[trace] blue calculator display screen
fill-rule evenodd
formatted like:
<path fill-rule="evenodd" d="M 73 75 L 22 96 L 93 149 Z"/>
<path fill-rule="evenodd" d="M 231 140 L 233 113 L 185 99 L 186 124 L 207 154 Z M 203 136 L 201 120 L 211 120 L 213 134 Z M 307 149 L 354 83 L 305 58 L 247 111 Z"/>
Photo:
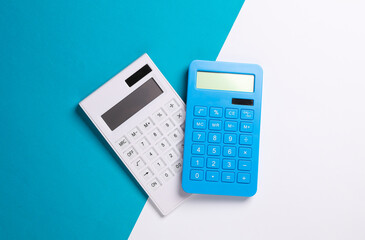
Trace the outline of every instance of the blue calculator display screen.
<path fill-rule="evenodd" d="M 196 79 L 196 87 L 200 89 L 224 90 L 228 91 L 232 91 L 253 92 L 254 90 L 254 75 L 244 74 L 221 73 L 215 72 L 208 72 L 198 71 Z"/>
<path fill-rule="evenodd" d="M 261 107 L 262 71 L 260 66 L 251 64 L 199 61 L 194 61 L 190 66 L 189 73 L 186 116 L 183 171 L 182 184 L 184 190 L 190 193 L 242 196 L 253 196 L 257 189 L 260 126 Z"/>

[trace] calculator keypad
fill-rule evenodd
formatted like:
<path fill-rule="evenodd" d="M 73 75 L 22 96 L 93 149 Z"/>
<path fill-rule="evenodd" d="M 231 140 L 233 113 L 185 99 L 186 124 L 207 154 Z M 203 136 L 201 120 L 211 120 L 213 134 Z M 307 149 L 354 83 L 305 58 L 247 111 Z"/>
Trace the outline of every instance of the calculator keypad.
<path fill-rule="evenodd" d="M 115 142 L 117 146 L 121 151 L 123 156 L 130 164 L 137 176 L 147 182 L 147 186 L 154 191 L 158 189 L 178 174 L 180 174 L 182 169 L 182 159 L 184 132 L 183 128 L 185 119 L 185 110 L 179 105 L 175 99 L 171 99 L 161 108 L 156 111 L 149 117 L 138 124 Z"/>
<path fill-rule="evenodd" d="M 192 139 L 191 152 L 191 159 L 186 159 L 191 168 L 190 173 L 190 180 L 197 181 L 219 182 L 228 183 L 249 184 L 251 180 L 250 172 L 252 165 L 251 159 L 252 155 L 253 134 L 254 123 L 253 125 L 254 111 L 250 109 L 229 108 L 225 108 L 213 106 L 206 106 L 198 105 L 193 107 L 193 113 L 192 126 L 193 130 L 191 138 Z"/>

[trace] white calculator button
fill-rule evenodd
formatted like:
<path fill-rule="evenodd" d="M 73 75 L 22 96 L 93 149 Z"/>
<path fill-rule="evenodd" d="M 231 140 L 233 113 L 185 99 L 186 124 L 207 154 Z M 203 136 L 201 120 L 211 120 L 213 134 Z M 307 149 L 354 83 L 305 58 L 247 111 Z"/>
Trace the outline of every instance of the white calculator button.
<path fill-rule="evenodd" d="M 144 137 L 138 141 L 137 144 L 141 150 L 145 150 L 150 144 L 146 138 Z"/>
<path fill-rule="evenodd" d="M 156 145 L 160 152 L 163 152 L 168 149 L 170 145 L 165 138 L 163 139 Z"/>
<path fill-rule="evenodd" d="M 171 162 L 173 162 L 177 160 L 178 160 L 178 156 L 179 156 L 177 152 L 176 152 L 173 148 L 169 150 L 165 155 L 165 159 Z"/>
<path fill-rule="evenodd" d="M 153 142 L 154 142 L 159 139 L 162 135 L 161 131 L 157 128 L 155 128 L 155 129 L 151 131 L 151 132 L 148 136 L 152 143 Z"/>
<path fill-rule="evenodd" d="M 184 132 L 185 128 L 185 120 L 180 126 L 180 127 Z"/>
<path fill-rule="evenodd" d="M 152 178 L 153 174 L 151 170 L 149 169 L 151 168 L 147 168 L 141 172 L 141 174 L 144 180 L 147 181 Z"/>
<path fill-rule="evenodd" d="M 159 109 L 159 110 L 155 112 L 152 116 L 154 122 L 157 123 L 161 122 L 165 117 L 166 116 L 165 112 L 161 109 Z"/>
<path fill-rule="evenodd" d="M 183 153 L 184 149 L 184 141 L 181 142 L 176 145 L 176 147 L 181 154 Z"/>
<path fill-rule="evenodd" d="M 137 171 L 139 172 L 145 165 L 145 163 L 140 157 L 136 159 L 132 164 L 133 168 Z"/>
<path fill-rule="evenodd" d="M 144 155 L 145 155 L 146 159 L 151 160 L 153 160 L 156 156 L 157 158 L 157 153 L 152 147 L 151 149 L 147 151 Z"/>
<path fill-rule="evenodd" d="M 182 109 L 179 110 L 172 115 L 172 117 L 175 121 L 176 122 L 179 124 L 183 122 L 184 122 L 185 118 L 185 111 Z"/>
<path fill-rule="evenodd" d="M 176 143 L 182 140 L 183 140 L 183 133 L 182 133 L 177 129 L 176 128 L 173 132 L 168 135 L 170 140 L 172 141 L 170 142 Z"/>
<path fill-rule="evenodd" d="M 150 189 L 155 190 L 157 190 L 161 185 L 161 184 L 156 178 L 152 180 L 149 184 Z"/>
<path fill-rule="evenodd" d="M 174 126 L 171 120 L 170 119 L 166 120 L 166 121 L 162 123 L 161 127 L 162 131 L 166 133 L 168 132 L 174 128 Z"/>
<path fill-rule="evenodd" d="M 167 169 L 160 175 L 162 179 L 166 182 L 172 178 L 173 176 L 173 174 L 170 169 Z"/>
<path fill-rule="evenodd" d="M 143 121 L 140 125 L 140 129 L 142 129 L 142 132 L 146 132 L 152 128 L 154 124 L 153 123 L 151 119 L 149 118 L 147 118 L 147 119 Z"/>
<path fill-rule="evenodd" d="M 165 105 L 165 110 L 166 108 L 167 112 L 171 113 L 177 110 L 179 106 L 175 100 L 173 99 Z"/>
<path fill-rule="evenodd" d="M 125 157 L 130 160 L 134 159 L 137 155 L 137 154 L 136 150 L 132 147 L 128 149 L 124 152 Z"/>
<path fill-rule="evenodd" d="M 138 128 L 134 128 L 134 129 L 130 131 L 128 135 L 129 135 L 130 139 L 132 139 L 132 141 L 134 141 L 138 139 L 141 135 L 141 133 Z"/>
<path fill-rule="evenodd" d="M 175 162 L 172 166 L 172 167 L 176 173 L 177 173 L 181 172 L 182 168 L 182 162 L 180 161 Z"/>
<path fill-rule="evenodd" d="M 157 172 L 158 172 L 163 169 L 165 165 L 164 161 L 160 158 L 157 160 L 152 164 L 154 168 L 156 171 Z"/>
<path fill-rule="evenodd" d="M 124 135 L 123 137 L 119 139 L 116 143 L 121 149 L 124 149 L 125 148 L 130 144 L 128 140 Z"/>

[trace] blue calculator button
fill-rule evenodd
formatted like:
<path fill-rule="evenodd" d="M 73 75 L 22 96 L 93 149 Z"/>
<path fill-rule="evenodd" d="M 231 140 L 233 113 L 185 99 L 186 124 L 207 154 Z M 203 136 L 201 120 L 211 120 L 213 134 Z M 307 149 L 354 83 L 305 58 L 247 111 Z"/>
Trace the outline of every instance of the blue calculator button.
<path fill-rule="evenodd" d="M 237 135 L 235 134 L 224 134 L 224 143 L 229 144 L 235 144 L 237 141 Z"/>
<path fill-rule="evenodd" d="M 206 174 L 206 180 L 209 181 L 217 182 L 219 179 L 219 172 L 215 171 L 207 171 Z"/>
<path fill-rule="evenodd" d="M 251 157 L 252 153 L 251 148 L 241 148 L 240 146 L 239 151 L 239 157 L 242 157 L 247 158 Z"/>
<path fill-rule="evenodd" d="M 253 124 L 251 123 L 245 122 L 241 122 L 240 129 L 241 132 L 253 132 Z"/>
<path fill-rule="evenodd" d="M 194 109 L 194 115 L 197 116 L 203 116 L 203 117 L 207 116 L 207 107 L 201 106 L 195 106 Z"/>
<path fill-rule="evenodd" d="M 238 111 L 237 109 L 227 108 L 225 111 L 225 117 L 228 118 L 233 119 L 237 119 L 238 117 Z"/>
<path fill-rule="evenodd" d="M 217 158 L 207 158 L 207 168 L 211 168 L 218 169 L 219 167 L 219 159 Z"/>
<path fill-rule="evenodd" d="M 202 181 L 203 179 L 203 171 L 201 170 L 191 170 L 190 179 L 193 180 L 198 181 Z"/>
<path fill-rule="evenodd" d="M 234 173 L 232 172 L 222 172 L 222 181 L 225 182 L 231 183 L 234 182 Z"/>
<path fill-rule="evenodd" d="M 212 130 L 221 130 L 222 128 L 222 121 L 218 120 L 210 120 L 209 123 L 209 129 Z"/>
<path fill-rule="evenodd" d="M 193 124 L 193 128 L 196 129 L 206 129 L 206 120 L 204 119 L 194 119 Z"/>
<path fill-rule="evenodd" d="M 224 130 L 229 131 L 237 131 L 238 125 L 238 123 L 233 121 L 225 121 L 225 123 Z"/>
<path fill-rule="evenodd" d="M 240 135 L 240 137 L 239 144 L 244 145 L 252 145 L 252 141 L 253 141 L 252 135 Z"/>
<path fill-rule="evenodd" d="M 235 169 L 236 161 L 234 160 L 228 159 L 224 159 L 223 162 L 222 168 L 226 170 L 233 170 Z"/>
<path fill-rule="evenodd" d="M 252 110 L 243 110 L 245 109 L 241 110 L 241 119 L 246 120 L 252 120 L 254 117 L 254 111 Z"/>
<path fill-rule="evenodd" d="M 205 141 L 205 137 L 206 133 L 204 132 L 193 132 L 193 141 L 196 142 L 201 142 Z"/>
<path fill-rule="evenodd" d="M 221 141 L 221 134 L 219 133 L 209 133 L 208 136 L 208 142 L 213 143 L 220 143 Z"/>
<path fill-rule="evenodd" d="M 249 173 L 238 173 L 237 176 L 237 182 L 240 183 L 249 184 L 250 182 L 250 180 L 251 178 Z"/>
<path fill-rule="evenodd" d="M 219 156 L 220 154 L 221 147 L 220 146 L 210 145 L 208 147 L 207 154 L 213 156 Z"/>
<path fill-rule="evenodd" d="M 210 117 L 214 117 L 218 118 L 222 117 L 223 113 L 222 114 L 223 110 L 222 108 L 215 107 L 211 107 L 210 110 Z"/>
<path fill-rule="evenodd" d="M 204 165 L 204 158 L 202 157 L 192 157 L 191 160 L 191 166 L 194 167 L 202 168 Z"/>
<path fill-rule="evenodd" d="M 223 149 L 223 156 L 228 157 L 235 157 L 236 155 L 236 147 L 232 147 L 224 146 Z"/>
<path fill-rule="evenodd" d="M 251 169 L 251 161 L 244 161 L 240 160 L 238 164 L 238 169 L 244 171 L 250 171 Z"/>
<path fill-rule="evenodd" d="M 205 152 L 205 146 L 200 144 L 193 144 L 192 147 L 192 154 L 203 155 Z"/>

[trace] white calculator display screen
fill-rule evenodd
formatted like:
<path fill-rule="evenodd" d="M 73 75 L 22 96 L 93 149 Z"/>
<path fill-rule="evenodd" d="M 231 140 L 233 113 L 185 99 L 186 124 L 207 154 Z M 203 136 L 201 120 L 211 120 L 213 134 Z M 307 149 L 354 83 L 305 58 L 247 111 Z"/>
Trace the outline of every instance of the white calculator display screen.
<path fill-rule="evenodd" d="M 144 107 L 153 100 L 163 93 L 162 90 L 152 77 L 143 84 L 126 97 L 119 102 L 101 116 L 102 118 L 112 131 L 115 129 Z"/>
<path fill-rule="evenodd" d="M 197 83 L 196 87 L 202 89 L 222 90 L 233 91 L 250 92 L 254 92 L 254 75 L 246 74 L 221 73 L 217 72 L 211 72 L 197 71 Z"/>

